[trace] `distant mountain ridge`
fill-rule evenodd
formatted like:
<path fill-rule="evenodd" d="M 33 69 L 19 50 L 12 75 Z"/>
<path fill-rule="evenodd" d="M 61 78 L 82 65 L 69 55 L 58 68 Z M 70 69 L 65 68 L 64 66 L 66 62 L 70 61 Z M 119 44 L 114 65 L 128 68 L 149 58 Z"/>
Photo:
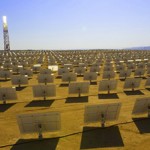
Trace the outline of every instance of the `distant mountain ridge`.
<path fill-rule="evenodd" d="M 128 49 L 131 50 L 129 49 L 134 50 L 150 50 L 150 46 L 139 46 L 141 47 L 136 47 L 126 48 L 124 49 Z"/>

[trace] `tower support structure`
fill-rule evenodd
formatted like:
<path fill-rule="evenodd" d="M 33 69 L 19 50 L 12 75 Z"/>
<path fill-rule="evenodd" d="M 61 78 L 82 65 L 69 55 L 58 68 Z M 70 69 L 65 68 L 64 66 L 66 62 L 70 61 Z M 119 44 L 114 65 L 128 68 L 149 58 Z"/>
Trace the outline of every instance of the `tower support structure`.
<path fill-rule="evenodd" d="M 8 28 L 7 21 L 7 17 L 5 16 L 3 16 L 3 29 L 4 43 L 4 50 L 9 51 L 10 49 L 9 37 Z"/>

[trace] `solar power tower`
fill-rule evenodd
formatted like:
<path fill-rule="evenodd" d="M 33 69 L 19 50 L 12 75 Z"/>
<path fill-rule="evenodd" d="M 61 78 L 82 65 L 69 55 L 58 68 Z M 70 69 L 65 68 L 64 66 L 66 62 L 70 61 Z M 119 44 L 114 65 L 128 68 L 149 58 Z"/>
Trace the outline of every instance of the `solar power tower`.
<path fill-rule="evenodd" d="M 9 37 L 8 28 L 7 21 L 7 17 L 5 16 L 3 16 L 3 29 L 4 43 L 4 50 L 9 51 L 10 49 Z"/>

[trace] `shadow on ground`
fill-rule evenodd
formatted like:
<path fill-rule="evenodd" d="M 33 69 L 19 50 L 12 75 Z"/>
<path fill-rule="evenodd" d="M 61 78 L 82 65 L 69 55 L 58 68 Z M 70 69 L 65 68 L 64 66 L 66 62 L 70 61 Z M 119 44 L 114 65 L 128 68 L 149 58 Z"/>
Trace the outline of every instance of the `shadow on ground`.
<path fill-rule="evenodd" d="M 32 101 L 25 106 L 26 107 L 50 107 L 54 101 L 55 100 L 34 100 Z"/>
<path fill-rule="evenodd" d="M 10 81 L 10 79 L 0 79 L 0 82 L 5 82 Z"/>
<path fill-rule="evenodd" d="M 137 78 L 148 79 L 146 77 L 134 77 Z"/>
<path fill-rule="evenodd" d="M 8 104 L 0 104 L 0 112 L 5 112 L 6 111 L 14 105 L 17 103 L 10 103 Z"/>
<path fill-rule="evenodd" d="M 21 87 L 16 87 L 16 91 L 21 91 L 27 87 L 28 86 L 25 86 Z"/>
<path fill-rule="evenodd" d="M 97 82 L 91 82 L 90 85 L 97 85 Z"/>
<path fill-rule="evenodd" d="M 127 95 L 144 95 L 144 93 L 139 90 L 135 90 L 137 91 L 125 91 L 123 92 Z"/>
<path fill-rule="evenodd" d="M 83 77 L 85 75 L 77 75 L 77 77 Z"/>
<path fill-rule="evenodd" d="M 59 87 L 68 87 L 70 85 L 67 83 L 65 84 L 60 84 Z"/>
<path fill-rule="evenodd" d="M 63 77 L 61 76 L 57 76 L 56 79 L 61 79 Z"/>
<path fill-rule="evenodd" d="M 120 81 L 125 81 L 127 79 L 120 79 Z"/>
<path fill-rule="evenodd" d="M 119 129 L 116 125 L 115 127 L 99 128 L 101 127 L 85 127 L 83 128 L 83 132 L 81 142 L 80 148 L 83 149 L 101 148 L 114 147 L 123 147 L 124 145 Z"/>
<path fill-rule="evenodd" d="M 140 133 L 142 134 L 146 133 L 150 133 L 150 118 L 142 117 L 144 118 L 132 118 Z"/>
<path fill-rule="evenodd" d="M 55 150 L 58 143 L 59 139 L 44 139 L 40 140 L 36 139 L 19 139 L 17 142 L 10 150 Z"/>
<path fill-rule="evenodd" d="M 150 91 L 150 88 L 146 88 L 146 90 Z"/>
<path fill-rule="evenodd" d="M 117 93 L 113 93 L 109 94 L 98 94 L 98 98 L 101 99 L 119 99 L 119 95 L 118 97 Z"/>
<path fill-rule="evenodd" d="M 83 103 L 88 102 L 88 96 L 84 96 L 82 97 L 69 97 L 67 98 L 65 103 Z"/>

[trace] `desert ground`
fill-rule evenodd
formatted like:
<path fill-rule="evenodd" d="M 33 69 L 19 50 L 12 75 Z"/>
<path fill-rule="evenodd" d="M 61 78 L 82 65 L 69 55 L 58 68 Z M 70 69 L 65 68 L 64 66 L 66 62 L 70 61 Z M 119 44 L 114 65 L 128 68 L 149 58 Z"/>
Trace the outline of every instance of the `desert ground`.
<path fill-rule="evenodd" d="M 54 84 L 56 84 L 56 97 L 50 97 L 44 101 L 42 97 L 38 98 L 33 97 L 32 86 L 34 85 L 38 85 L 37 74 L 34 73 L 32 78 L 29 79 L 29 83 L 19 90 L 17 90 L 17 100 L 7 101 L 6 105 L 2 104 L 2 100 L 0 106 L 0 150 L 52 150 L 54 149 L 59 150 L 99 149 L 118 150 L 146 150 L 150 149 L 150 119 L 147 119 L 147 114 L 137 115 L 132 115 L 134 104 L 137 98 L 150 97 L 150 92 L 145 86 L 146 78 L 142 78 L 142 80 L 139 89 L 139 93 L 135 93 L 135 95 L 130 95 L 124 92 L 124 88 L 123 88 L 125 81 L 119 80 L 119 75 L 117 72 L 115 78 L 118 82 L 117 89 L 110 93 L 116 93 L 116 97 L 105 97 L 101 98 L 98 94 L 106 93 L 108 92 L 98 92 L 99 81 L 102 80 L 103 66 L 101 66 L 101 70 L 98 76 L 96 83 L 90 85 L 89 93 L 81 96 L 88 96 L 84 99 L 72 98 L 67 98 L 70 97 L 78 96 L 77 94 L 71 95 L 68 92 L 68 86 L 62 85 L 61 78 L 57 78 L 57 72 L 54 73 L 55 77 Z M 16 116 L 19 114 L 26 114 L 46 112 L 51 112 L 54 111 L 60 112 L 61 116 L 61 130 L 56 132 L 51 132 L 43 133 L 43 140 L 38 140 L 38 134 L 21 134 L 18 126 Z M 116 102 L 121 102 L 122 104 L 118 120 L 111 122 L 106 122 L 106 128 L 101 128 L 100 122 L 94 123 L 84 124 L 84 110 L 86 105 L 115 103 Z M 3 81 L 5 80 L 0 80 L 0 87 L 13 87 L 11 80 Z M 77 81 L 83 81 L 83 77 L 77 77 Z M 44 62 L 43 68 L 46 68 L 47 62 Z M 134 72 L 132 72 L 131 77 L 134 77 Z M 87 69 L 88 71 L 90 66 L 89 65 Z"/>

